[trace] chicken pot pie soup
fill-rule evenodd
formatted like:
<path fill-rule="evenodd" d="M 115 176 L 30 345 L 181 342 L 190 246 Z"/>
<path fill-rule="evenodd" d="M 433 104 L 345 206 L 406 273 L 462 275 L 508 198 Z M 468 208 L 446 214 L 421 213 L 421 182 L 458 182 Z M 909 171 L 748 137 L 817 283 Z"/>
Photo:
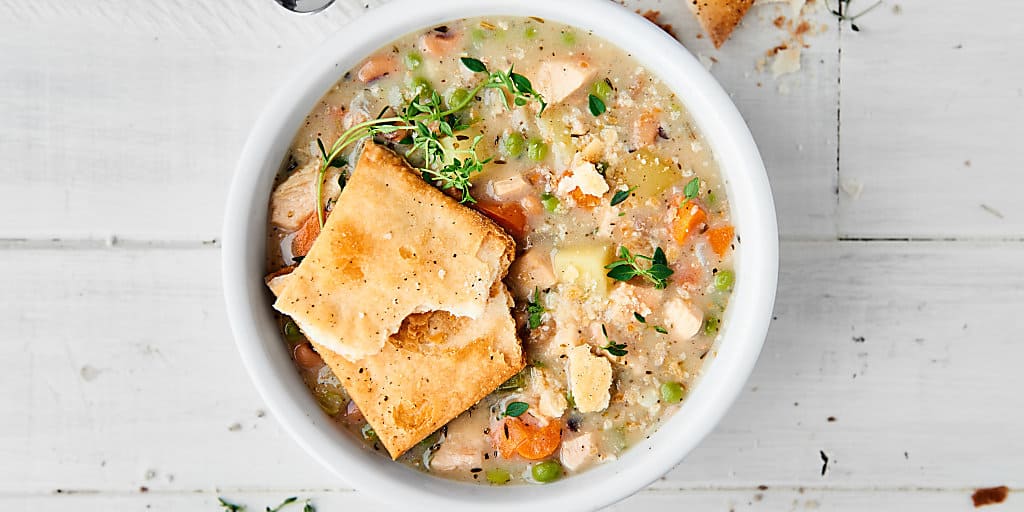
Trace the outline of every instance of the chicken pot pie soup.
<path fill-rule="evenodd" d="M 713 353 L 719 322 L 733 288 L 732 251 L 738 242 L 730 221 L 729 204 L 714 157 L 678 97 L 629 55 L 585 31 L 537 18 L 492 17 L 459 20 L 403 36 L 344 74 L 317 104 L 294 139 L 269 200 L 267 284 L 275 296 L 282 333 L 299 371 L 326 414 L 374 449 L 416 469 L 446 478 L 495 485 L 550 482 L 611 461 L 654 430 L 679 407 Z"/>

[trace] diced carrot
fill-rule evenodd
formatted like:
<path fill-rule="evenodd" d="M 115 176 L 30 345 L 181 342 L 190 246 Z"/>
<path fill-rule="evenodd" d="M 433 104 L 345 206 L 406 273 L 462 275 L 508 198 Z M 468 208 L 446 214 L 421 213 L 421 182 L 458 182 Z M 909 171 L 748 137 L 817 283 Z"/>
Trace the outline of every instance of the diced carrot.
<path fill-rule="evenodd" d="M 314 213 L 307 217 L 307 218 L 296 232 L 291 245 L 292 255 L 296 257 L 306 256 L 320 232 L 320 227 L 317 215 Z"/>
<path fill-rule="evenodd" d="M 551 421 L 545 426 L 540 426 L 531 421 L 527 422 L 520 418 L 507 417 L 502 420 L 492 434 L 492 442 L 499 452 L 501 456 L 508 459 L 518 455 L 529 460 L 538 460 L 546 458 L 556 451 L 561 441 L 561 424 L 557 421 Z"/>
<path fill-rule="evenodd" d="M 473 205 L 476 209 L 502 227 L 514 238 L 520 241 L 525 238 L 527 222 L 527 220 L 523 207 L 516 203 L 500 203 L 479 201 Z"/>
<path fill-rule="evenodd" d="M 690 234 L 699 232 L 706 223 L 707 216 L 704 210 L 695 201 L 687 201 L 678 208 L 677 214 L 673 222 L 673 235 L 677 242 L 681 244 L 685 242 Z"/>
<path fill-rule="evenodd" d="M 731 224 L 708 229 L 706 233 L 710 245 L 713 250 L 719 257 L 723 257 L 730 248 L 734 235 L 734 228 Z"/>
<path fill-rule="evenodd" d="M 585 208 L 593 208 L 601 204 L 601 198 L 593 195 L 584 194 L 578 186 L 568 193 L 576 203 L 576 205 Z"/>

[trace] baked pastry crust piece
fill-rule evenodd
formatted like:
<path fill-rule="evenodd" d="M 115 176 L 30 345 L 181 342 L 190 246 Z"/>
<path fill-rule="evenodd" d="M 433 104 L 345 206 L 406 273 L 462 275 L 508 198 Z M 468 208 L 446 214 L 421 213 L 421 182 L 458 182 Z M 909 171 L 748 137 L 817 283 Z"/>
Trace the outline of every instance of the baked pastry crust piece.
<path fill-rule="evenodd" d="M 688 0 L 689 5 L 705 31 L 711 39 L 716 48 L 721 47 L 752 5 L 755 0 Z"/>
<path fill-rule="evenodd" d="M 291 317 L 312 341 L 353 361 L 380 352 L 389 338 L 397 332 L 406 318 L 414 314 L 439 311 L 478 320 L 484 313 L 494 283 L 502 280 L 514 255 L 514 241 L 496 224 L 432 187 L 398 155 L 369 141 L 335 208 L 306 256 L 281 287 L 274 308 Z"/>

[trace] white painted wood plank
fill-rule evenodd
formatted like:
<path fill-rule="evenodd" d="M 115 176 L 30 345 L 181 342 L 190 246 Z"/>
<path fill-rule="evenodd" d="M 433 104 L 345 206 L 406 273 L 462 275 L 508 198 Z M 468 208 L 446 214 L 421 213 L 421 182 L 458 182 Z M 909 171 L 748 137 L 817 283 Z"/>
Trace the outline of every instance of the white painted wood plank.
<path fill-rule="evenodd" d="M 828 489 L 753 489 L 714 490 L 690 489 L 679 492 L 644 491 L 604 510 L 611 512 L 643 510 L 655 511 L 704 510 L 742 512 L 746 511 L 823 510 L 838 512 L 861 512 L 868 510 L 911 512 L 958 512 L 970 509 L 972 489 L 936 490 L 877 491 L 870 493 Z M 306 499 L 320 512 L 332 512 L 344 510 L 366 510 L 383 511 L 392 510 L 359 493 L 329 491 L 301 492 L 278 491 L 258 492 L 205 491 L 193 493 L 156 493 L 81 495 L 53 495 L 0 497 L 0 506 L 7 510 L 30 510 L 40 512 L 56 512 L 102 510 L 146 510 L 154 512 L 179 512 L 184 510 L 213 512 L 222 510 L 216 500 L 221 495 L 233 503 L 247 506 L 247 511 L 258 512 L 268 506 L 275 506 L 287 497 L 295 496 L 301 499 L 282 512 L 298 512 Z M 1004 503 L 984 509 L 994 512 L 1018 510 L 1024 501 L 1019 490 L 1010 493 Z"/>
<path fill-rule="evenodd" d="M 69 2 L 53 0 L 0 4 L 0 152 L 5 158 L 0 170 L 0 238 L 105 238 L 173 240 L 209 240 L 219 236 L 222 207 L 236 159 L 251 125 L 284 76 L 317 44 L 363 10 L 362 1 L 343 0 L 323 15 L 301 17 L 287 14 L 268 0 L 247 0 L 214 4 L 200 0 L 172 0 L 129 9 L 116 2 L 100 0 Z M 632 8 L 661 10 L 666 21 L 674 24 L 688 48 L 719 60 L 712 70 L 735 99 L 752 128 L 773 179 L 784 236 L 832 236 L 835 230 L 836 33 L 810 38 L 803 73 L 786 82 L 792 93 L 780 96 L 772 79 L 753 70 L 758 57 L 781 41 L 780 32 L 769 23 L 777 7 L 758 7 L 720 53 L 711 49 L 682 2 L 643 0 L 626 2 Z"/>
<path fill-rule="evenodd" d="M 1024 3 L 1012 0 L 992 0 L 979 10 L 974 3 L 915 1 L 898 2 L 903 14 L 895 15 L 891 4 L 862 18 L 862 32 L 842 35 L 842 180 L 850 187 L 864 186 L 859 198 L 841 194 L 840 233 L 849 237 L 1021 237 L 1024 233 L 1024 205 L 1020 193 L 1024 147 L 1020 142 L 1020 125 L 1024 112 L 1024 68 L 1016 64 L 1024 61 L 1024 48 L 1018 36 L 1024 32 Z"/>
<path fill-rule="evenodd" d="M 910 243 L 846 243 L 792 243 L 785 245 L 777 314 L 764 352 L 746 392 L 714 433 L 681 465 L 652 487 L 657 490 L 701 488 L 826 486 L 850 489 L 999 486 L 1024 487 L 1024 440 L 1017 434 L 1024 421 L 1024 372 L 1018 371 L 1024 348 L 1015 319 L 1024 308 L 1024 244 Z M 158 492 L 203 489 L 333 489 L 343 485 L 303 454 L 270 417 L 256 417 L 262 405 L 239 364 L 224 318 L 219 286 L 218 253 L 215 249 L 115 249 L 87 250 L 6 250 L 0 277 L 7 291 L 0 297 L 7 343 L 0 344 L 0 358 L 8 368 L 0 403 L 0 494 L 53 492 L 56 488 L 127 493 L 145 485 Z M 824 477 L 818 450 L 832 459 Z"/>
<path fill-rule="evenodd" d="M 362 10 L 360 1 L 339 2 L 330 12 L 311 17 L 290 15 L 269 0 L 250 0 L 222 3 L 182 0 L 148 4 L 143 8 L 129 8 L 119 3 L 95 0 L 78 2 L 11 2 L 0 7 L 0 58 L 0 151 L 6 163 L 0 165 L 0 235 L 15 238 L 103 238 L 112 234 L 124 238 L 179 240 L 213 239 L 219 236 L 221 211 L 236 160 L 253 121 L 296 60 Z"/>
<path fill-rule="evenodd" d="M 693 53 L 718 60 L 712 65 L 711 72 L 729 93 L 747 122 L 760 150 L 773 188 L 781 236 L 791 238 L 830 238 L 836 235 L 836 191 L 838 132 L 838 32 L 831 28 L 820 34 L 804 36 L 807 46 L 802 53 L 802 69 L 797 73 L 773 79 L 770 69 L 757 70 L 757 63 L 771 49 L 789 40 L 788 33 L 775 27 L 772 21 L 779 16 L 791 18 L 789 5 L 767 4 L 753 7 L 741 24 L 720 50 L 715 50 L 707 37 L 697 37 L 701 32 L 695 20 L 686 9 L 677 10 L 680 39 Z M 803 18 L 815 29 L 832 22 L 827 10 L 808 7 Z"/>

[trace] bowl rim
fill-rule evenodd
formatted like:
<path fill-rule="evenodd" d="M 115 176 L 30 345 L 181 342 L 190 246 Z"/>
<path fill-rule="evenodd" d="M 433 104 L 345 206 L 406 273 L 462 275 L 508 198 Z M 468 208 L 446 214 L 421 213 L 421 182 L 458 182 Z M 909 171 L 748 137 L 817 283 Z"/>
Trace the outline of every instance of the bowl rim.
<path fill-rule="evenodd" d="M 692 54 L 668 34 L 623 6 L 604 0 L 551 1 L 547 0 L 476 0 L 470 4 L 462 0 L 395 0 L 360 15 L 319 46 L 276 92 L 251 130 L 232 179 L 222 232 L 222 276 L 228 319 L 246 370 L 270 411 L 298 444 L 345 482 L 385 503 L 457 510 L 520 510 L 524 505 L 557 506 L 564 510 L 588 510 L 614 503 L 649 485 L 681 461 L 717 424 L 740 393 L 760 353 L 772 314 L 778 273 L 778 231 L 770 186 L 760 155 L 749 130 L 729 96 Z M 494 487 L 449 481 L 416 471 L 375 454 L 338 429 L 322 414 L 292 365 L 278 335 L 263 277 L 267 204 L 273 178 L 300 123 L 338 77 L 375 50 L 408 33 L 456 19 L 478 16 L 535 16 L 587 30 L 630 54 L 675 92 L 695 120 L 720 165 L 740 243 L 733 258 L 737 281 L 723 320 L 715 358 L 705 362 L 699 382 L 677 411 L 644 441 L 626 451 L 619 459 L 551 484 L 529 487 L 529 493 L 521 486 Z"/>

